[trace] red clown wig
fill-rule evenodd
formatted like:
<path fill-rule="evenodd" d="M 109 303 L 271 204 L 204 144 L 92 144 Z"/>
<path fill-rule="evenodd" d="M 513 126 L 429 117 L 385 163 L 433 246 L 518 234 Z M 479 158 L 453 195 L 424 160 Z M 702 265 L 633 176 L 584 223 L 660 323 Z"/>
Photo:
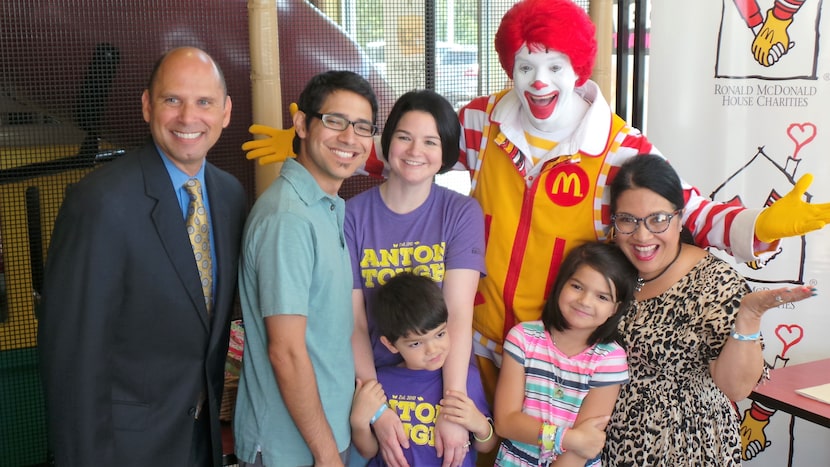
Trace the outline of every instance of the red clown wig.
<path fill-rule="evenodd" d="M 569 0 L 521 0 L 508 10 L 501 22 L 495 36 L 495 47 L 502 67 L 512 80 L 515 56 L 523 45 L 527 44 L 532 51 L 538 48 L 542 50 L 557 51 L 568 56 L 578 77 L 577 86 L 581 86 L 590 78 L 597 51 L 595 28 L 585 10 Z"/>

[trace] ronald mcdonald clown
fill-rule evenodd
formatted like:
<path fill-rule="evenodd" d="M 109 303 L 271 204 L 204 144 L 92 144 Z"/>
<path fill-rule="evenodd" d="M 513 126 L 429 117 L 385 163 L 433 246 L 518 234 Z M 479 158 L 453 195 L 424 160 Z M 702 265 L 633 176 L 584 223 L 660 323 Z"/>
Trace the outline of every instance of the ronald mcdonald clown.
<path fill-rule="evenodd" d="M 519 321 L 538 320 L 562 259 L 573 248 L 587 241 L 604 240 L 611 236 L 607 188 L 623 161 L 642 153 L 659 153 L 641 132 L 613 113 L 596 84 L 589 80 L 597 51 L 594 26 L 584 10 L 569 0 L 520 0 L 504 15 L 495 37 L 495 46 L 502 66 L 515 87 L 473 100 L 458 113 L 463 129 L 459 169 L 468 169 L 472 177 L 472 196 L 480 202 L 485 215 L 487 276 L 480 281 L 473 319 L 475 351 L 488 397 L 492 398 L 501 360 L 502 344 L 507 333 Z M 687 203 L 683 215 L 684 225 L 698 246 L 725 249 L 739 261 L 748 261 L 773 248 L 779 239 L 803 234 L 823 227 L 830 219 L 830 204 L 808 204 L 802 199 L 813 178 L 808 174 L 801 178 L 791 192 L 766 209 L 747 209 L 741 206 L 714 202 L 701 196 L 697 189 L 683 182 Z M 249 158 L 265 164 L 289 158 L 292 130 L 280 130 L 254 124 L 250 132 L 269 136 L 243 144 Z M 375 150 L 366 164 L 366 173 L 381 176 L 384 167 Z"/>

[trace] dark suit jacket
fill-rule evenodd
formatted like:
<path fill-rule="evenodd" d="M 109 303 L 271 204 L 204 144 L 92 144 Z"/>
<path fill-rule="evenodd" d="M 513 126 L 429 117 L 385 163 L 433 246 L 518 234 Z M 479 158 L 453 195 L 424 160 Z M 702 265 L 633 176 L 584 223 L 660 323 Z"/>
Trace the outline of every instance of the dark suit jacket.
<path fill-rule="evenodd" d="M 212 320 L 208 318 L 196 266 L 183 216 L 168 174 L 152 142 L 95 171 L 69 189 L 56 221 L 47 258 L 39 328 L 39 345 L 46 396 L 50 443 L 58 466 L 187 466 L 194 427 L 193 408 L 203 387 L 207 387 L 214 465 L 221 465 L 221 436 L 218 418 L 229 333 L 229 321 L 237 288 L 238 253 L 248 203 L 242 185 L 232 176 L 208 163 L 205 170 L 215 244 L 215 301 Z"/>

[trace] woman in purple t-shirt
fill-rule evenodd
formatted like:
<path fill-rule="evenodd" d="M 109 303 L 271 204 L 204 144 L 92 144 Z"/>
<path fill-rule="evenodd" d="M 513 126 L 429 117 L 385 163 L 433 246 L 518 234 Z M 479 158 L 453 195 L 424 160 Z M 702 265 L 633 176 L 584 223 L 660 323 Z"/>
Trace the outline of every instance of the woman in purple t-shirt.
<path fill-rule="evenodd" d="M 457 162 L 460 132 L 457 115 L 445 99 L 432 90 L 410 91 L 399 98 L 390 113 L 381 137 L 381 147 L 388 166 L 388 179 L 380 185 L 353 197 L 347 202 L 345 232 L 352 259 L 354 277 L 353 300 L 355 319 L 353 343 L 357 376 L 364 381 L 377 378 L 375 368 L 399 363 L 400 359 L 381 344 L 369 316 L 377 288 L 399 272 L 406 271 L 429 277 L 442 286 L 449 313 L 448 329 L 454 344 L 443 370 L 444 388 L 466 392 L 467 373 L 472 347 L 472 312 L 479 277 L 484 273 L 484 221 L 480 206 L 471 198 L 434 184 L 435 175 L 448 170 Z M 408 445 L 400 420 L 388 410 L 374 424 L 384 458 L 404 463 L 400 445 Z M 461 461 L 468 450 L 469 433 L 460 425 L 438 418 L 435 448 L 447 459 Z"/>

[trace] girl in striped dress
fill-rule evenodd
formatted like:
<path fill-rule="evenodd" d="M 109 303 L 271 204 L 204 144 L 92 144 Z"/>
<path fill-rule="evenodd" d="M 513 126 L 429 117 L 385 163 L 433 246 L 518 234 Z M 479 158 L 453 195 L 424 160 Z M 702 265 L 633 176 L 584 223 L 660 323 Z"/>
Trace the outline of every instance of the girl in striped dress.
<path fill-rule="evenodd" d="M 605 429 L 622 384 L 628 383 L 629 378 L 625 352 L 619 343 L 617 327 L 622 313 L 629 307 L 635 291 L 637 271 L 616 246 L 592 241 L 574 249 L 563 262 L 542 314 L 542 320 L 519 323 L 509 332 L 504 347 L 505 354 L 496 390 L 494 411 L 496 432 L 503 438 L 496 462 L 496 466 L 600 466 L 599 454 L 605 441 Z"/>

